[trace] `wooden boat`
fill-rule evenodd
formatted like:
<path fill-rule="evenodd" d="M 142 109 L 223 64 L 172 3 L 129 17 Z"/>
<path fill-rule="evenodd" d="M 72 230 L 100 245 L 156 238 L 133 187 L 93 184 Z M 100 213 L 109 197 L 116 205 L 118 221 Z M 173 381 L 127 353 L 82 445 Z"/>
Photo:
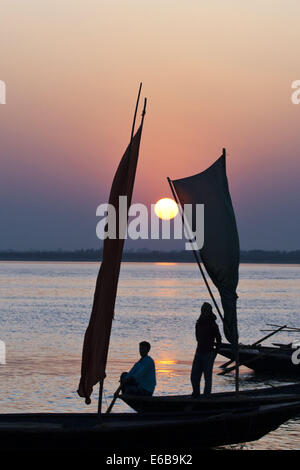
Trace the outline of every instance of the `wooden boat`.
<path fill-rule="evenodd" d="M 289 402 L 297 402 L 300 398 L 300 383 L 277 387 L 265 387 L 265 388 L 240 391 L 237 398 L 235 392 L 226 392 L 214 393 L 208 398 L 203 395 L 195 399 L 188 395 L 149 396 L 142 396 L 120 395 L 119 398 L 136 411 L 144 413 L 154 413 L 161 412 L 165 413 L 184 412 L 200 412 L 204 415 L 217 413 L 221 410 L 238 410 L 246 407 L 250 408 L 270 404 L 283 404 Z"/>
<path fill-rule="evenodd" d="M 71 413 L 61 414 L 0 414 L 0 450 L 54 450 L 58 449 L 71 450 L 90 450 L 118 452 L 127 451 L 147 451 L 151 446 L 151 452 L 155 450 L 196 450 L 257 440 L 300 412 L 300 401 L 282 404 L 260 406 L 250 409 L 233 410 L 225 412 L 221 410 L 217 414 L 207 417 L 194 413 L 180 413 L 169 415 L 159 413 L 151 415 L 120 413 L 102 415 L 100 421 L 96 414 Z"/>
<path fill-rule="evenodd" d="M 299 413 L 300 384 L 276 389 L 250 390 L 238 393 L 238 362 L 236 372 L 236 391 L 214 394 L 209 399 L 202 397 L 194 401 L 185 396 L 145 397 L 123 395 L 119 397 L 139 413 L 130 417 L 128 423 L 118 414 L 111 418 L 101 415 L 103 420 L 98 432 L 104 433 L 103 426 L 109 428 L 122 425 L 126 436 L 126 441 L 134 441 L 146 450 L 151 442 L 151 449 L 157 447 L 169 448 L 184 447 L 209 447 L 249 441 L 258 439 L 284 422 Z M 231 338 L 231 348 L 237 344 L 236 296 L 235 291 L 238 278 L 238 242 L 233 209 L 229 210 L 231 202 L 228 190 L 225 169 L 225 149 L 222 155 L 212 167 L 199 175 L 174 182 L 168 180 L 176 200 L 176 191 L 183 185 L 185 198 L 188 192 L 187 186 L 192 186 L 189 201 L 197 202 L 199 187 L 204 188 L 205 184 L 199 185 L 198 177 L 204 183 L 208 177 L 210 197 L 216 193 L 216 199 L 210 208 L 209 223 L 211 229 L 214 233 L 216 220 L 222 219 L 229 235 L 224 250 L 224 259 L 216 261 L 223 264 L 224 269 L 214 272 L 209 268 L 210 274 L 220 292 L 226 315 L 225 319 L 217 309 L 223 322 L 227 336 Z M 215 260 L 211 249 L 206 255 L 206 266 L 214 265 Z M 194 250 L 195 257 L 209 291 L 212 295 L 202 269 L 198 253 Z M 211 181 L 223 183 L 222 191 L 211 187 Z M 226 250 L 230 244 L 233 261 L 229 261 Z M 224 278 L 226 278 L 229 285 L 224 287 Z M 218 276 L 222 272 L 222 283 Z M 100 400 L 102 395 L 100 382 Z M 216 309 L 217 304 L 212 296 Z M 215 213 L 216 207 L 218 212 L 217 217 Z M 106 442 L 104 437 L 100 442 Z"/>
<path fill-rule="evenodd" d="M 252 345 L 247 345 L 239 344 L 239 359 L 240 365 L 243 365 L 257 372 L 276 374 L 285 374 L 287 375 L 292 374 L 300 377 L 300 364 L 294 364 L 292 360 L 292 355 L 298 348 L 291 345 L 285 345 L 277 343 L 274 343 L 274 347 L 270 346 Z M 232 345 L 223 342 L 218 353 L 229 359 L 234 360 L 234 356 L 232 350 Z"/>
<path fill-rule="evenodd" d="M 0 449 L 35 449 L 85 449 L 108 451 L 152 450 L 156 449 L 171 450 L 185 449 L 194 450 L 257 440 L 300 412 L 299 386 L 271 393 L 273 390 L 240 392 L 238 399 L 234 396 L 238 389 L 238 373 L 236 377 L 236 392 L 216 394 L 210 399 L 191 400 L 186 397 L 122 397 L 135 408 L 143 413 L 126 413 L 102 414 L 102 397 L 111 329 L 124 242 L 124 237 L 114 237 L 104 239 L 102 262 L 97 279 L 91 316 L 84 339 L 81 374 L 78 393 L 89 404 L 94 385 L 99 384 L 98 414 L 0 414 Z M 223 318 L 206 280 L 197 251 L 193 249 L 198 264 L 210 294 L 224 324 L 226 337 L 237 346 L 236 291 L 238 277 L 239 249 L 237 229 L 226 177 L 224 148 L 222 155 L 210 168 L 195 176 L 174 181 L 169 180 L 172 191 L 176 192 L 182 206 L 188 193 L 193 204 L 205 203 L 207 239 L 202 255 L 204 264 L 210 276 L 220 293 L 224 312 Z M 140 86 L 134 117 L 130 142 L 116 172 L 110 192 L 109 203 L 115 206 L 118 221 L 120 213 L 119 198 L 125 196 L 130 206 L 146 106 L 146 99 L 139 129 L 134 135 L 135 122 L 141 88 Z M 120 223 L 123 233 L 124 225 Z"/>

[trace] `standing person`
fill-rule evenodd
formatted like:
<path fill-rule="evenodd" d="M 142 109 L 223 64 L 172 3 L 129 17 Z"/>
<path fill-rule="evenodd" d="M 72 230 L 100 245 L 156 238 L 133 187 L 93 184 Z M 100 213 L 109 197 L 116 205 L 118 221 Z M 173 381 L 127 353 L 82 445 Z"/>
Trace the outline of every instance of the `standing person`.
<path fill-rule="evenodd" d="M 142 341 L 139 345 L 139 350 L 141 358 L 134 365 L 128 373 L 126 372 L 122 373 L 120 378 L 122 393 L 126 394 L 135 395 L 141 395 L 150 396 L 153 394 L 156 384 L 156 380 L 155 365 L 154 361 L 148 354 L 151 347 L 150 343 L 146 341 Z"/>
<path fill-rule="evenodd" d="M 212 374 L 214 361 L 221 342 L 221 335 L 216 320 L 216 315 L 213 313 L 211 304 L 204 302 L 201 308 L 201 314 L 196 323 L 196 333 L 197 347 L 193 362 L 191 373 L 191 381 L 193 389 L 192 398 L 196 398 L 200 396 L 200 383 L 203 372 L 204 374 L 205 384 L 204 395 L 209 396 L 211 392 L 212 384 Z M 216 339 L 216 348 L 214 348 L 215 341 Z"/>

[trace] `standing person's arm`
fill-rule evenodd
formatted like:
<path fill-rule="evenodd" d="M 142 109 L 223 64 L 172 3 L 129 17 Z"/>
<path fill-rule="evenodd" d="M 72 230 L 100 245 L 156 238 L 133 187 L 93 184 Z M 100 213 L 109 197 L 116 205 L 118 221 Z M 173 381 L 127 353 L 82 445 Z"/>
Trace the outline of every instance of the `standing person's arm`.
<path fill-rule="evenodd" d="M 216 323 L 215 326 L 215 333 L 216 345 L 216 349 L 217 353 L 220 348 L 222 339 L 221 336 L 218 325 Z"/>
<path fill-rule="evenodd" d="M 195 331 L 196 341 L 199 342 L 200 340 L 200 327 L 198 323 L 198 321 L 195 326 Z"/>

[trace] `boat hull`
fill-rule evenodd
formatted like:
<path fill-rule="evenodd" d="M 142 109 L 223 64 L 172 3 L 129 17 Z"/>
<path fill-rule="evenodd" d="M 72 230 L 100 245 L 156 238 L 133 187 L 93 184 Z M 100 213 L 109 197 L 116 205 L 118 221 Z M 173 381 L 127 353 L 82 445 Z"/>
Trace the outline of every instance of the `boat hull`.
<path fill-rule="evenodd" d="M 127 413 L 121 414 L 102 415 L 102 421 L 98 421 L 97 416 L 90 414 L 20 414 L 0 415 L 0 450 L 48 450 L 52 449 L 77 450 L 82 449 L 104 451 L 138 451 L 143 452 L 156 450 L 181 451 L 186 450 L 195 451 L 200 449 L 252 441 L 260 438 L 300 412 L 300 401 L 281 405 L 271 405 L 259 407 L 252 411 L 244 410 L 228 413 L 221 413 L 206 418 L 195 413 L 189 414 L 179 414 L 171 417 L 165 414 L 158 414 L 150 416 Z"/>
<path fill-rule="evenodd" d="M 240 364 L 245 366 L 257 372 L 268 374 L 269 373 L 274 374 L 300 376 L 300 364 L 297 365 L 292 362 L 292 355 L 296 348 L 276 348 L 260 346 L 261 347 L 254 347 L 243 345 L 239 345 L 239 358 Z M 232 346 L 223 342 L 219 350 L 219 354 L 229 359 L 234 359 L 234 355 L 232 351 Z"/>
<path fill-rule="evenodd" d="M 265 388 L 241 391 L 237 397 L 235 392 L 230 392 L 214 393 L 208 399 L 203 395 L 196 399 L 192 399 L 190 395 L 172 396 L 155 396 L 151 397 L 143 396 L 121 395 L 119 398 L 136 411 L 142 413 L 154 413 L 161 412 L 166 413 L 187 412 L 199 412 L 204 416 L 208 416 L 221 410 L 228 411 L 248 408 L 250 410 L 257 406 L 274 404 L 278 404 L 300 400 L 300 383 L 279 387 L 265 387 Z"/>

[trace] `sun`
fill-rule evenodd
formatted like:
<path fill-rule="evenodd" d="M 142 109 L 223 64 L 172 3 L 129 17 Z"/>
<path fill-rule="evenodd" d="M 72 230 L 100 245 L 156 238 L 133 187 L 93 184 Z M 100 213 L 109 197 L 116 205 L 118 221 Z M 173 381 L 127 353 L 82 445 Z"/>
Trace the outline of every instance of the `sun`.
<path fill-rule="evenodd" d="M 169 220 L 175 218 L 178 213 L 178 206 L 176 202 L 173 199 L 169 198 L 163 198 L 159 200 L 155 204 L 154 208 L 155 214 L 160 218 L 164 220 Z"/>

